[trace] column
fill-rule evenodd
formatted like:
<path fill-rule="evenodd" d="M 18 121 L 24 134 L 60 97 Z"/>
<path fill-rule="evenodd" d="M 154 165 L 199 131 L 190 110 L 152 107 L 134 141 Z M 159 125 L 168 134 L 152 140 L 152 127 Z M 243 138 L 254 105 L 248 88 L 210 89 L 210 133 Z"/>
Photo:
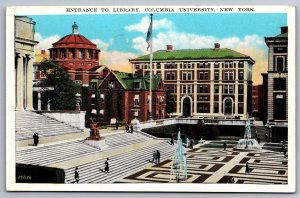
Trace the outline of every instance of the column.
<path fill-rule="evenodd" d="M 238 112 L 238 85 L 239 85 L 238 81 L 239 83 L 238 79 L 239 81 L 238 76 L 238 67 L 239 63 L 237 60 L 236 64 L 235 73 L 235 78 L 234 76 L 235 81 L 234 88 L 234 93 L 235 93 L 234 95 L 235 99 L 234 97 L 235 103 L 234 103 L 235 105 L 235 110 L 234 114 L 236 114 L 237 116 Z"/>
<path fill-rule="evenodd" d="M 26 75 L 27 73 L 26 79 L 27 77 L 26 83 L 27 81 L 26 88 L 26 110 L 33 110 L 33 101 L 32 96 L 33 98 L 33 57 L 30 56 L 25 58 L 27 58 L 27 70 Z"/>
<path fill-rule="evenodd" d="M 177 115 L 181 114 L 180 105 L 180 94 L 181 96 L 180 87 L 180 63 L 178 63 L 177 66 L 177 80 L 176 87 L 177 85 L 177 90 L 176 101 L 177 99 L 176 107 L 176 111 Z"/>
<path fill-rule="evenodd" d="M 36 110 L 41 110 L 41 92 L 39 90 L 38 95 L 38 109 Z"/>
<path fill-rule="evenodd" d="M 210 71 L 210 77 L 209 75 L 210 85 L 210 114 L 213 114 L 214 112 L 214 66 L 215 62 L 210 62 L 210 67 L 211 67 L 209 71 Z"/>
<path fill-rule="evenodd" d="M 193 75 L 194 79 L 194 83 L 193 90 L 194 88 L 193 92 L 194 90 L 194 96 L 193 115 L 196 115 L 197 113 L 197 98 L 198 100 L 197 95 L 198 94 L 197 83 L 198 76 L 197 69 L 197 65 L 196 63 L 192 63 L 194 67 L 194 77 Z"/>
<path fill-rule="evenodd" d="M 223 105 L 222 100 L 223 83 L 223 73 L 222 62 L 219 62 L 219 73 L 220 71 L 219 76 L 219 114 L 223 114 L 224 116 L 224 112 L 222 112 Z"/>
<path fill-rule="evenodd" d="M 16 110 L 22 110 L 24 109 L 23 104 L 23 62 L 24 64 L 23 60 L 24 56 L 23 54 L 18 54 L 17 57 L 17 80 L 16 78 L 17 85 L 16 83 L 17 89 L 17 96 L 16 94 L 17 99 Z"/>

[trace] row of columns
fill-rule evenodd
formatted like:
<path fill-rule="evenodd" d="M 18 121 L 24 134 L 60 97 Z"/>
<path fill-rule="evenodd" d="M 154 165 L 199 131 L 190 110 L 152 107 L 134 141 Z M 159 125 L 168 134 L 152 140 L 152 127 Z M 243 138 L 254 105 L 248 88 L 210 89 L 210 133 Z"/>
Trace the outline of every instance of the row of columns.
<path fill-rule="evenodd" d="M 33 84 L 33 57 L 29 55 L 25 54 L 17 53 L 15 58 L 16 58 L 15 74 L 16 88 L 16 110 L 33 110 L 33 105 L 32 96 L 33 90 L 32 92 Z"/>
<path fill-rule="evenodd" d="M 50 54 L 51 52 L 52 59 L 62 59 L 62 50 L 64 50 L 65 54 L 65 58 L 72 59 L 90 59 L 88 57 L 88 53 L 91 53 L 90 56 L 91 57 L 90 60 L 96 60 L 98 59 L 98 55 L 97 50 L 91 49 L 82 49 L 72 48 L 72 50 L 69 48 L 52 48 Z M 79 57 L 79 50 L 82 50 L 83 52 L 84 57 L 80 58 Z M 74 52 L 73 56 L 72 58 L 69 56 L 69 52 Z"/>

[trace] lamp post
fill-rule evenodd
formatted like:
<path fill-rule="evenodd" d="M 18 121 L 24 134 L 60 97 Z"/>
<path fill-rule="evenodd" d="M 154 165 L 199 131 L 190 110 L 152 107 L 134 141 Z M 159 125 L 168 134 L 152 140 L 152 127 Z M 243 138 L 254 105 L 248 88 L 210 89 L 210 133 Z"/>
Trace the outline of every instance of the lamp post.
<path fill-rule="evenodd" d="M 80 106 L 81 98 L 81 94 L 80 93 L 76 93 L 75 95 L 76 99 L 76 110 L 79 111 L 80 111 Z"/>

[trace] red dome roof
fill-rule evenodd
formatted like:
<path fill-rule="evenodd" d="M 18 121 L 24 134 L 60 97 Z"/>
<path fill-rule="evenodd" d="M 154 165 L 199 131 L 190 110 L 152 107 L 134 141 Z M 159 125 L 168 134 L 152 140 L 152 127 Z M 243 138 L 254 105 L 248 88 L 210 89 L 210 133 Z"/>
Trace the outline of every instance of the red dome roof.
<path fill-rule="evenodd" d="M 96 45 L 89 40 L 83 36 L 79 34 L 71 34 L 64 36 L 64 37 L 57 41 L 58 42 L 53 43 L 53 45 L 60 44 L 86 44 L 96 46 Z"/>

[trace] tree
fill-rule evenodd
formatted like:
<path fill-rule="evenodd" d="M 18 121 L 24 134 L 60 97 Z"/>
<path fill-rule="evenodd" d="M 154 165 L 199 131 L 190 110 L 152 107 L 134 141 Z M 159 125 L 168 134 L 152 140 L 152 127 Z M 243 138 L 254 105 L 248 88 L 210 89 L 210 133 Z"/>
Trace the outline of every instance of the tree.
<path fill-rule="evenodd" d="M 174 107 L 175 103 L 175 99 L 173 95 L 170 95 L 172 94 L 168 91 L 167 90 L 166 97 L 166 109 L 167 113 L 173 113 L 175 109 Z"/>
<path fill-rule="evenodd" d="M 53 90 L 49 90 L 45 89 L 44 95 L 46 99 L 47 100 L 51 102 L 51 109 L 56 110 L 75 110 L 76 106 L 76 99 L 75 94 L 77 93 L 81 93 L 81 85 L 75 83 L 71 80 L 70 80 L 68 72 L 63 68 L 56 63 L 48 60 L 44 60 L 46 61 L 41 62 L 39 69 L 45 74 L 46 78 L 46 79 L 41 82 L 40 86 L 45 88 L 48 87 L 53 87 Z"/>

